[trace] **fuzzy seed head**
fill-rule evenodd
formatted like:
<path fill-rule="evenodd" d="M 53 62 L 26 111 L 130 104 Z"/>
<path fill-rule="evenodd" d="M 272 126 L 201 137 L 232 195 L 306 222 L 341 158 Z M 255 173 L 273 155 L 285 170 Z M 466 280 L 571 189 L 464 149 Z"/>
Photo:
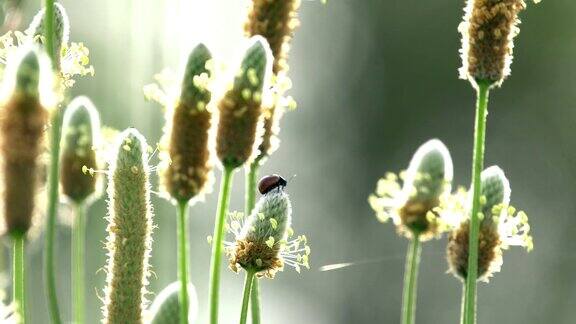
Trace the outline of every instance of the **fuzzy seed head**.
<path fill-rule="evenodd" d="M 167 124 L 161 146 L 161 161 L 159 169 L 161 184 L 161 191 L 169 198 L 181 202 L 186 202 L 196 197 L 201 199 L 203 193 L 210 190 L 212 183 L 212 166 L 210 162 L 209 135 L 211 124 L 212 113 L 206 106 L 211 100 L 211 92 L 203 80 L 209 80 L 211 76 L 211 70 L 207 67 L 212 58 L 210 52 L 204 45 L 200 44 L 191 52 L 186 66 L 182 83 L 180 97 L 173 109 L 167 109 Z"/>
<path fill-rule="evenodd" d="M 404 184 L 400 185 L 398 176 L 389 172 L 385 177 L 379 180 L 376 194 L 369 198 L 370 203 L 377 214 L 378 219 L 383 222 L 392 217 L 399 233 L 409 238 L 416 235 L 423 241 L 436 237 L 446 230 L 445 225 L 438 212 L 441 203 L 450 193 L 453 171 L 452 161 L 448 150 L 441 141 L 435 139 L 427 142 L 420 147 L 414 155 L 405 174 L 400 174 Z"/>
<path fill-rule="evenodd" d="M 152 215 L 152 208 L 150 202 L 150 190 L 147 145 L 143 136 L 134 129 L 128 129 L 119 135 L 114 151 L 116 155 L 109 163 L 108 185 L 109 209 L 107 230 L 109 234 L 106 245 L 108 252 L 107 277 L 107 284 L 103 309 L 104 317 L 104 323 L 143 323 L 143 312 L 147 303 L 146 299 L 148 280 L 150 273 L 148 260 L 151 252 Z"/>
<path fill-rule="evenodd" d="M 98 176 L 97 174 L 85 172 L 85 170 L 94 170 L 98 169 L 96 152 L 95 148 L 100 146 L 100 121 L 98 112 L 91 101 L 86 97 L 81 96 L 74 99 L 69 105 L 65 112 L 63 122 L 61 151 L 60 182 L 63 194 L 70 202 L 78 204 L 90 199 L 97 191 Z"/>
<path fill-rule="evenodd" d="M 230 256 L 230 268 L 236 272 L 239 266 L 247 270 L 255 271 L 262 275 L 273 277 L 276 272 L 283 269 L 285 263 L 299 271 L 301 266 L 308 267 L 308 259 L 310 252 L 305 236 L 299 236 L 293 240 L 289 239 L 294 234 L 290 227 L 292 210 L 289 196 L 279 187 L 262 196 L 251 213 L 244 222 L 242 214 L 232 214 L 232 223 L 228 226 L 236 237 L 236 242 L 228 244 L 227 251 Z"/>
<path fill-rule="evenodd" d="M 240 70 L 236 76 L 232 87 L 219 102 L 219 121 L 216 142 L 216 150 L 218 158 L 225 167 L 236 168 L 255 158 L 259 143 L 257 133 L 261 125 L 261 107 L 263 91 L 267 89 L 268 79 L 270 75 L 270 51 L 266 41 L 260 37 L 252 37 L 251 45 L 248 49 L 241 64 Z"/>
<path fill-rule="evenodd" d="M 163 289 L 156 297 L 150 307 L 150 313 L 151 317 L 150 324 L 167 324 L 180 323 L 180 309 L 179 296 L 181 284 L 180 282 L 173 282 Z M 188 323 L 194 323 L 198 309 L 198 304 L 196 290 L 192 284 L 188 284 L 188 295 L 189 301 L 188 314 Z"/>
<path fill-rule="evenodd" d="M 253 270 L 258 272 L 267 271 L 273 272 L 282 267 L 282 262 L 279 255 L 280 246 L 280 242 L 284 240 L 291 222 L 291 205 L 288 195 L 281 190 L 273 190 L 261 198 L 255 207 L 253 212 L 248 218 L 242 229 L 239 240 L 237 240 L 237 247 L 233 258 L 231 264 L 238 264 L 243 268 L 247 270 Z"/>
<path fill-rule="evenodd" d="M 56 53 L 56 57 L 60 58 L 60 54 L 63 48 L 67 47 L 69 39 L 70 27 L 68 16 L 63 6 L 59 3 L 54 3 L 54 36 L 53 53 Z M 45 7 L 36 14 L 26 32 L 27 34 L 32 36 L 41 44 L 43 44 L 45 18 Z M 56 60 L 57 67 L 60 67 L 60 60 Z"/>
<path fill-rule="evenodd" d="M 15 75 L 8 75 L 4 82 L 15 82 L 15 86 L 3 104 L 0 113 L 0 151 L 2 159 L 2 170 L 1 174 L 3 187 L 2 198 L 3 211 L 6 229 L 10 233 L 24 233 L 30 228 L 35 211 L 38 207 L 35 202 L 41 180 L 42 168 L 41 158 L 44 148 L 45 140 L 44 135 L 49 113 L 42 104 L 40 100 L 39 80 L 41 72 L 38 55 L 35 51 L 29 51 L 23 55 L 20 61 L 10 62 L 16 65 L 13 71 Z"/>
<path fill-rule="evenodd" d="M 512 245 L 524 246 L 529 251 L 533 248 L 532 238 L 529 233 L 530 229 L 527 216 L 522 212 L 517 213 L 514 208 L 509 206 L 511 192 L 509 182 L 502 170 L 496 166 L 491 166 L 482 172 L 481 177 L 482 185 L 481 206 L 478 253 L 478 280 L 487 282 L 493 274 L 500 271 L 503 261 L 503 250 Z M 450 272 L 460 279 L 465 280 L 467 276 L 469 243 L 469 230 L 470 224 L 469 215 L 471 208 L 470 195 L 463 194 L 453 198 L 460 201 L 459 206 L 450 212 L 459 216 L 459 222 L 455 224 L 449 236 L 447 248 L 447 256 Z"/>
<path fill-rule="evenodd" d="M 459 27 L 459 31 L 462 35 L 462 47 L 461 52 L 463 64 L 460 70 L 460 78 L 469 80 L 475 85 L 479 82 L 487 82 L 492 85 L 499 86 L 510 73 L 510 67 L 512 62 L 513 40 L 519 33 L 519 23 L 518 14 L 527 7 L 524 0 L 468 0 L 465 10 L 464 20 Z"/>

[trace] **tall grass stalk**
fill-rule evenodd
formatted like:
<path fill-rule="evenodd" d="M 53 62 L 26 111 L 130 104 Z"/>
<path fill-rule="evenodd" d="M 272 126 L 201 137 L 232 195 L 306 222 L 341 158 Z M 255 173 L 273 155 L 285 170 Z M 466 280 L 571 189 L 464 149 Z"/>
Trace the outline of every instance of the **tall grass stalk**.
<path fill-rule="evenodd" d="M 217 210 L 212 245 L 212 251 L 210 273 L 209 302 L 210 306 L 210 324 L 218 324 L 219 285 L 220 283 L 220 271 L 222 260 L 224 230 L 224 226 L 229 204 L 230 196 L 230 191 L 233 177 L 234 167 L 224 166 L 222 176 Z"/>
<path fill-rule="evenodd" d="M 73 207 L 75 215 L 72 231 L 72 247 L 73 251 L 72 272 L 72 281 L 73 313 L 73 319 L 75 324 L 80 324 L 84 323 L 85 283 L 85 250 L 86 228 L 86 205 L 83 201 L 82 203 L 75 203 Z"/>
<path fill-rule="evenodd" d="M 415 323 L 416 300 L 417 292 L 417 286 L 418 270 L 420 261 L 421 247 L 421 243 L 418 235 L 414 235 L 410 242 L 406 259 L 403 289 L 402 314 L 401 324 L 411 324 Z"/>
<path fill-rule="evenodd" d="M 247 216 L 251 213 L 255 206 L 256 198 L 256 190 L 259 166 L 258 161 L 252 162 L 246 172 L 245 205 L 245 215 Z M 252 283 L 251 300 L 250 299 L 252 324 L 260 324 L 260 296 L 259 281 L 257 277 L 255 276 Z"/>
<path fill-rule="evenodd" d="M 464 304 L 464 324 L 474 324 L 476 320 L 476 288 L 478 269 L 478 242 L 480 201 L 481 187 L 481 173 L 484 168 L 484 159 L 485 141 L 487 110 L 490 86 L 490 82 L 483 82 L 479 81 L 477 85 L 477 100 L 475 121 L 474 142 L 472 169 L 472 206 L 470 218 L 469 252 L 467 274 L 465 285 Z"/>
<path fill-rule="evenodd" d="M 45 240 L 44 273 L 50 318 L 53 324 L 61 324 L 60 314 L 57 297 L 54 262 L 54 240 L 57 208 L 59 192 L 59 167 L 60 145 L 62 121 L 63 114 L 59 109 L 55 109 L 52 116 L 50 132 L 50 153 L 48 181 L 48 202 Z M 52 67 L 56 67 L 55 62 L 57 53 L 54 53 L 54 0 L 45 0 L 45 33 L 44 35 L 46 44 L 45 48 L 52 63 Z"/>
<path fill-rule="evenodd" d="M 24 248 L 25 236 L 21 233 L 16 233 L 12 235 L 13 243 L 13 301 L 15 302 L 18 321 L 19 324 L 25 324 L 25 294 L 24 261 Z"/>
<path fill-rule="evenodd" d="M 187 237 L 188 223 L 188 202 L 177 202 L 177 220 L 178 242 L 178 276 L 180 283 L 180 290 L 179 294 L 180 306 L 180 324 L 188 324 L 188 311 L 189 305 L 188 288 L 188 241 Z"/>

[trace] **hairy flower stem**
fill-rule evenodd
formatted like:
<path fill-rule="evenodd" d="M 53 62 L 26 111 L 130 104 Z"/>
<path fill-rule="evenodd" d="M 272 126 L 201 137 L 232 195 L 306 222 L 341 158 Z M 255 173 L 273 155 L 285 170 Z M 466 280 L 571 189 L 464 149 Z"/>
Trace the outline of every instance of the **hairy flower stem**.
<path fill-rule="evenodd" d="M 414 235 L 410 242 L 406 259 L 403 289 L 402 316 L 401 324 L 411 324 L 415 323 L 415 314 L 416 306 L 415 306 L 417 291 L 417 284 L 418 270 L 420 261 L 421 243 L 418 235 Z"/>
<path fill-rule="evenodd" d="M 25 239 L 23 234 L 17 233 L 12 236 L 13 242 L 13 300 L 16 305 L 16 310 L 19 319 L 18 324 L 25 324 L 25 290 L 24 267 L 24 243 Z"/>
<path fill-rule="evenodd" d="M 188 324 L 188 310 L 189 306 L 188 289 L 188 241 L 187 237 L 188 221 L 188 202 L 177 202 L 177 213 L 178 249 L 178 277 L 181 285 L 179 294 L 180 304 L 180 324 Z"/>
<path fill-rule="evenodd" d="M 48 203 L 47 222 L 45 238 L 44 274 L 45 278 L 49 312 L 53 324 L 61 324 L 57 295 L 55 279 L 54 258 L 54 241 L 57 207 L 59 191 L 59 166 L 60 144 L 62 121 L 62 114 L 59 110 L 55 110 L 51 121 L 50 140 L 50 162 L 48 180 Z M 56 53 L 54 53 L 54 31 L 54 0 L 45 0 L 44 4 L 46 9 L 45 16 L 45 33 L 44 35 L 46 44 L 45 48 L 51 60 L 53 68 L 55 64 Z"/>
<path fill-rule="evenodd" d="M 247 271 L 246 276 L 243 294 L 242 307 L 241 306 L 240 324 L 246 324 L 248 310 L 248 306 L 250 298 L 250 294 L 252 289 L 252 285 L 255 280 L 254 281 L 255 273 L 254 271 Z"/>
<path fill-rule="evenodd" d="M 477 101 L 475 123 L 474 142 L 472 172 L 472 208 L 470 218 L 469 253 L 464 302 L 464 324 L 475 324 L 476 316 L 475 308 L 476 304 L 476 287 L 478 267 L 478 249 L 479 219 L 478 214 L 480 210 L 481 178 L 481 173 L 484 168 L 484 160 L 485 138 L 487 110 L 490 83 L 479 81 L 477 87 Z"/>
<path fill-rule="evenodd" d="M 232 167 L 225 166 L 223 171 L 219 196 L 217 212 L 212 244 L 212 250 L 210 274 L 210 285 L 209 289 L 210 309 L 210 324 L 218 324 L 218 309 L 219 295 L 220 271 L 222 259 L 224 230 L 224 226 L 229 204 L 230 196 L 230 192 L 234 168 Z"/>
<path fill-rule="evenodd" d="M 257 161 L 251 163 L 249 169 L 247 169 L 246 177 L 245 202 L 245 215 L 250 215 L 255 206 L 256 196 L 256 190 L 258 174 L 259 165 Z M 260 324 L 260 297 L 259 282 L 257 277 L 255 277 L 252 284 L 251 301 L 251 310 L 252 324 Z"/>
<path fill-rule="evenodd" d="M 85 278 L 84 273 L 85 253 L 86 221 L 86 205 L 83 201 L 82 203 L 74 204 L 74 214 L 75 212 L 74 222 L 72 230 L 72 247 L 73 251 L 72 272 L 72 284 L 73 290 L 72 294 L 73 298 L 73 315 L 74 323 L 79 324 L 84 323 L 84 302 L 85 290 L 84 292 Z"/>

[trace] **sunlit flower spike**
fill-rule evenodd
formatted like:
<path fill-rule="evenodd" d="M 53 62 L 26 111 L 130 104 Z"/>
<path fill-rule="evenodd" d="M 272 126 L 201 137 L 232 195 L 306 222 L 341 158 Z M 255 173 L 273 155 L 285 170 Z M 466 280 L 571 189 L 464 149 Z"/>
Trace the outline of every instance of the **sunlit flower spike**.
<path fill-rule="evenodd" d="M 289 196 L 279 188 L 264 195 L 258 202 L 253 212 L 247 218 L 243 213 L 235 212 L 230 214 L 230 223 L 225 225 L 228 231 L 234 235 L 235 242 L 225 242 L 227 253 L 230 257 L 230 268 L 237 273 L 240 267 L 248 271 L 256 271 L 258 276 L 265 276 L 272 279 L 276 272 L 282 270 L 285 264 L 300 272 L 302 267 L 309 269 L 310 248 L 305 235 L 295 235 L 291 227 L 291 217 L 292 210 Z"/>
<path fill-rule="evenodd" d="M 414 155 L 406 172 L 401 172 L 399 176 L 390 172 L 378 181 L 376 193 L 369 197 L 369 201 L 376 214 L 377 218 L 382 222 L 392 219 L 397 228 L 398 233 L 409 238 L 416 236 L 422 241 L 437 237 L 447 229 L 446 225 L 438 211 L 441 202 L 449 196 L 453 172 L 452 161 L 448 150 L 441 141 L 435 139 L 427 142 L 420 147 Z"/>
<path fill-rule="evenodd" d="M 511 246 L 520 246 L 526 248 L 530 252 L 533 248 L 533 240 L 530 234 L 530 228 L 527 215 L 523 211 L 516 212 L 515 208 L 509 205 L 511 192 L 509 183 L 503 171 L 498 166 L 492 166 L 482 172 L 482 187 L 479 242 L 478 259 L 478 280 L 487 282 L 494 273 L 500 271 L 503 261 L 502 254 L 504 250 Z M 452 223 L 453 229 L 450 235 L 447 249 L 450 272 L 462 280 L 466 279 L 468 264 L 469 225 L 470 195 L 462 189 L 451 198 L 457 201 L 443 211 L 452 214 Z"/>

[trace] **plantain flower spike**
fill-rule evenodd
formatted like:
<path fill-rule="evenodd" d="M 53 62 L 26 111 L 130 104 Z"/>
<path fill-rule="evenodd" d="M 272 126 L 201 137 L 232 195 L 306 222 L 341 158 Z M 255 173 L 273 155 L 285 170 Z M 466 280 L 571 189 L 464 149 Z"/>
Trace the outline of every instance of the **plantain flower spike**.
<path fill-rule="evenodd" d="M 447 228 L 439 213 L 439 209 L 443 200 L 449 197 L 453 173 L 452 161 L 448 149 L 441 141 L 434 139 L 423 144 L 415 153 L 410 163 L 407 171 L 399 176 L 393 173 L 387 173 L 385 177 L 378 181 L 376 193 L 369 197 L 369 201 L 379 220 L 385 222 L 391 217 L 396 226 L 398 233 L 410 239 L 417 236 L 419 240 L 424 241 L 440 236 Z M 404 181 L 401 186 L 399 179 Z"/>
<path fill-rule="evenodd" d="M 82 96 L 75 98 L 69 105 L 65 112 L 63 122 L 61 152 L 60 175 L 60 182 L 63 194 L 71 203 L 78 204 L 91 200 L 97 192 L 98 175 L 92 171 L 98 169 L 96 152 L 95 148 L 100 146 L 100 122 L 99 115 L 97 110 L 89 98 Z"/>
<path fill-rule="evenodd" d="M 173 282 L 163 289 L 154 300 L 150 308 L 150 313 L 151 317 L 150 324 L 167 324 L 180 323 L 180 305 L 179 300 L 180 282 Z M 191 284 L 188 284 L 189 307 L 188 310 L 188 323 L 193 323 L 195 322 L 198 310 L 198 301 L 195 287 Z"/>
<path fill-rule="evenodd" d="M 200 44 L 190 53 L 184 73 L 179 99 L 173 108 L 167 107 L 167 122 L 164 135 L 161 142 L 160 165 L 159 170 L 161 186 L 161 190 L 165 196 L 178 202 L 187 202 L 195 197 L 202 198 L 203 194 L 211 189 L 213 178 L 209 147 L 209 133 L 211 125 L 211 111 L 207 108 L 211 98 L 211 91 L 208 86 L 211 76 L 210 64 L 212 60 L 211 53 L 205 45 Z"/>
<path fill-rule="evenodd" d="M 284 108 L 287 104 L 282 102 L 284 93 L 290 86 L 290 82 L 287 75 L 289 69 L 288 60 L 288 55 L 290 48 L 290 43 L 293 37 L 294 31 L 299 25 L 298 12 L 301 0 L 287 0 L 283 1 L 273 0 L 253 0 L 250 7 L 248 17 L 244 27 L 246 36 L 250 37 L 260 35 L 268 41 L 274 58 L 273 63 L 273 68 L 275 96 L 270 105 L 264 106 L 264 131 L 261 143 L 259 147 L 259 154 L 256 160 L 261 163 L 277 149 L 279 141 L 277 137 L 280 129 L 279 122 L 284 112 Z"/>
<path fill-rule="evenodd" d="M 460 51 L 463 64 L 459 71 L 461 79 L 468 79 L 475 87 L 478 82 L 486 82 L 493 86 L 500 86 L 505 78 L 509 76 L 513 55 L 513 41 L 520 31 L 518 26 L 520 22 L 518 14 L 527 7 L 524 0 L 467 0 L 464 18 L 458 29 L 462 36 L 462 47 Z M 541 0 L 533 0 L 537 3 Z"/>
<path fill-rule="evenodd" d="M 68 16 L 63 6 L 59 3 L 54 3 L 54 38 L 53 51 L 58 59 L 55 62 L 58 68 L 60 68 L 60 55 L 68 45 L 70 30 L 70 26 Z M 27 34 L 35 38 L 40 44 L 44 44 L 44 40 L 45 8 L 43 8 L 37 13 L 26 31 Z"/>
<path fill-rule="evenodd" d="M 503 250 L 512 245 L 523 246 L 529 251 L 533 248 L 533 241 L 529 233 L 530 229 L 527 216 L 524 212 L 516 212 L 514 208 L 509 205 L 511 192 L 509 183 L 503 171 L 498 166 L 492 166 L 483 171 L 481 177 L 482 187 L 480 223 L 478 261 L 478 280 L 487 282 L 494 273 L 500 271 L 503 260 L 502 256 Z M 447 249 L 447 258 L 450 272 L 460 279 L 465 280 L 467 275 L 469 234 L 469 219 L 468 214 L 470 202 L 466 195 L 460 195 L 461 208 L 455 210 L 455 214 L 460 216 L 449 237 Z"/>
<path fill-rule="evenodd" d="M 34 49 L 22 50 L 20 55 L 8 64 L 9 70 L 4 81 L 5 97 L 1 105 L 0 132 L 0 150 L 2 163 L 1 172 L 3 192 L 2 203 L 4 218 L 7 232 L 11 234 L 23 234 L 28 231 L 37 212 L 38 205 L 36 199 L 39 192 L 42 170 L 41 158 L 45 142 L 44 134 L 48 119 L 48 111 L 41 101 L 42 74 L 46 73 L 50 74 L 50 67 L 43 64 L 48 64 L 45 57 Z"/>
<path fill-rule="evenodd" d="M 147 302 L 146 298 L 148 281 L 150 275 L 149 262 L 152 240 L 151 236 L 152 228 L 152 208 L 150 202 L 150 190 L 147 145 L 143 136 L 136 129 L 127 129 L 118 136 L 114 151 L 115 155 L 109 163 L 108 204 L 109 213 L 107 217 L 109 224 L 107 228 L 108 236 L 106 246 L 108 250 L 107 281 L 103 310 L 104 316 L 104 323 L 142 323 Z"/>
<path fill-rule="evenodd" d="M 266 40 L 258 36 L 251 38 L 249 47 L 243 59 L 239 70 L 230 89 L 225 94 L 218 104 L 219 112 L 219 121 L 216 140 L 216 153 L 223 166 L 229 168 L 237 168 L 254 159 L 257 152 L 257 148 L 261 141 L 256 140 L 260 137 L 258 132 L 261 128 L 261 121 L 262 111 L 261 107 L 263 92 L 267 87 L 271 69 L 270 50 Z"/>
<path fill-rule="evenodd" d="M 228 227 L 235 236 L 235 242 L 226 244 L 227 252 L 230 256 L 230 267 L 234 272 L 238 272 L 238 266 L 248 271 L 255 271 L 258 275 L 273 278 L 276 272 L 283 269 L 285 264 L 294 268 L 298 273 L 302 267 L 309 268 L 309 261 L 310 249 L 308 245 L 306 236 L 300 235 L 293 239 L 294 232 L 291 228 L 292 209 L 289 197 L 282 188 L 278 187 L 263 195 L 256 205 L 252 213 L 245 219 L 242 213 L 233 213 L 231 217 L 232 221 Z"/>

